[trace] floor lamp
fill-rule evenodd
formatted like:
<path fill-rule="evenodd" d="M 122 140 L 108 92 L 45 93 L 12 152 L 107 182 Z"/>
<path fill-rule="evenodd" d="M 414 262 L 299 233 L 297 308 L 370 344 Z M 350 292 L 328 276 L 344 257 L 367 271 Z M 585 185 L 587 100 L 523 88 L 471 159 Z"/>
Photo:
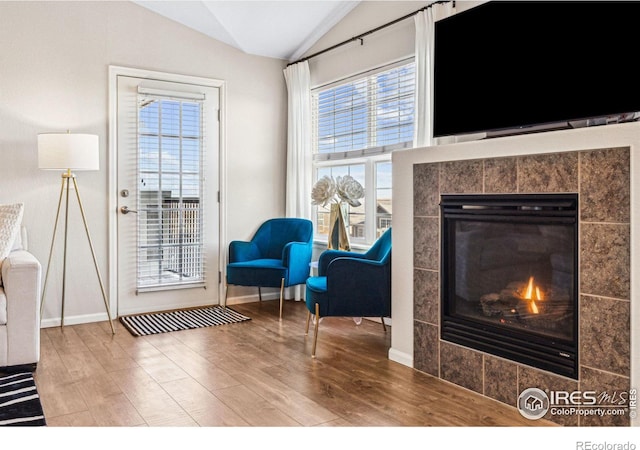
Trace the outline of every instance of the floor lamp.
<path fill-rule="evenodd" d="M 114 335 L 115 331 L 105 290 L 98 266 L 96 257 L 75 175 L 71 170 L 99 170 L 99 141 L 97 135 L 81 134 L 68 133 L 44 133 L 38 135 L 38 160 L 40 169 L 53 170 L 63 170 L 61 187 L 49 257 L 43 288 L 41 302 L 41 318 L 43 309 L 47 284 L 60 216 L 63 199 L 65 193 L 64 249 L 63 260 L 62 295 L 61 327 L 64 327 L 68 231 L 69 205 L 71 182 L 74 188 L 92 255 L 111 329 Z"/>

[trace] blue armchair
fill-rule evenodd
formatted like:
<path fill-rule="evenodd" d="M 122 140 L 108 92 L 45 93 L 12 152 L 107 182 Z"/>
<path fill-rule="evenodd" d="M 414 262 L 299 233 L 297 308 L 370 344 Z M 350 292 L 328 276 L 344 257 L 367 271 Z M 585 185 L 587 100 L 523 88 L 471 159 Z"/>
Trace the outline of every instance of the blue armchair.
<path fill-rule="evenodd" d="M 388 229 L 366 253 L 361 254 L 336 250 L 326 250 L 321 254 L 318 264 L 318 276 L 308 278 L 306 282 L 306 305 L 308 310 L 305 333 L 308 334 L 310 318 L 313 313 L 315 317 L 315 332 L 311 357 L 315 357 L 320 318 L 328 316 L 357 317 L 381 317 L 385 332 L 384 317 L 391 316 L 391 229 Z"/>
<path fill-rule="evenodd" d="M 282 316 L 284 288 L 305 283 L 309 275 L 312 252 L 313 229 L 312 222 L 306 219 L 292 218 L 276 218 L 268 220 L 261 225 L 250 241 L 232 241 L 229 246 L 229 261 L 226 275 L 227 285 L 251 286 L 258 287 L 260 300 L 262 300 L 261 287 L 280 287 L 280 320 Z M 227 297 L 225 292 L 225 307 Z"/>

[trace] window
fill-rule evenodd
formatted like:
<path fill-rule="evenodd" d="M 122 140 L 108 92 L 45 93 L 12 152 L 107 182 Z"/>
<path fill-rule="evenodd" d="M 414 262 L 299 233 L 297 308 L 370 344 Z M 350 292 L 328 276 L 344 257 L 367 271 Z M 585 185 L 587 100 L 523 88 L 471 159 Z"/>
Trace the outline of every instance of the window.
<path fill-rule="evenodd" d="M 335 177 L 349 174 L 362 184 L 365 190 L 365 196 L 360 207 L 349 207 L 348 222 L 352 244 L 370 245 L 392 224 L 391 150 L 411 147 L 413 142 L 414 118 L 415 64 L 411 62 L 400 63 L 316 89 L 312 91 L 313 137 L 313 163 L 314 181 L 326 175 Z M 320 240 L 328 239 L 329 205 L 314 207 L 316 238 Z"/>
<path fill-rule="evenodd" d="M 140 185 L 138 192 L 138 290 L 168 286 L 204 283 L 203 245 L 201 229 L 203 228 L 202 181 L 203 135 L 202 130 L 203 110 L 201 101 L 148 95 L 139 95 L 138 160 L 138 178 Z"/>

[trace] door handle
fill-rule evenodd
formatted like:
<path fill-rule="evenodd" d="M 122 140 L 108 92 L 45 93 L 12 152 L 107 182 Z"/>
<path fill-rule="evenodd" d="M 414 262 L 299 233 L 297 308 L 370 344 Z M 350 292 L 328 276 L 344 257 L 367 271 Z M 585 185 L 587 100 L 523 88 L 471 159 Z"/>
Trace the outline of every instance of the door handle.
<path fill-rule="evenodd" d="M 123 214 L 134 213 L 138 213 L 137 211 L 129 209 L 129 207 L 127 206 L 122 206 L 120 209 L 121 213 Z"/>

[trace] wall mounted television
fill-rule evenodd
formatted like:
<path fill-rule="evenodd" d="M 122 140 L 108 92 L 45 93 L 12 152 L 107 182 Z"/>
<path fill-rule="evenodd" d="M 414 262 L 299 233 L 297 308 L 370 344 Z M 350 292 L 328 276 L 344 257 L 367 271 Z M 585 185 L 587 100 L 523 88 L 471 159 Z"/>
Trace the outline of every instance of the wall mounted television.
<path fill-rule="evenodd" d="M 435 23 L 434 78 L 434 136 L 439 137 L 483 132 L 522 133 L 531 130 L 591 125 L 614 121 L 635 120 L 640 110 L 640 79 L 636 66 L 638 62 L 638 19 L 640 15 L 640 2 L 630 1 L 581 2 L 577 1 L 560 2 L 490 1 Z"/>

